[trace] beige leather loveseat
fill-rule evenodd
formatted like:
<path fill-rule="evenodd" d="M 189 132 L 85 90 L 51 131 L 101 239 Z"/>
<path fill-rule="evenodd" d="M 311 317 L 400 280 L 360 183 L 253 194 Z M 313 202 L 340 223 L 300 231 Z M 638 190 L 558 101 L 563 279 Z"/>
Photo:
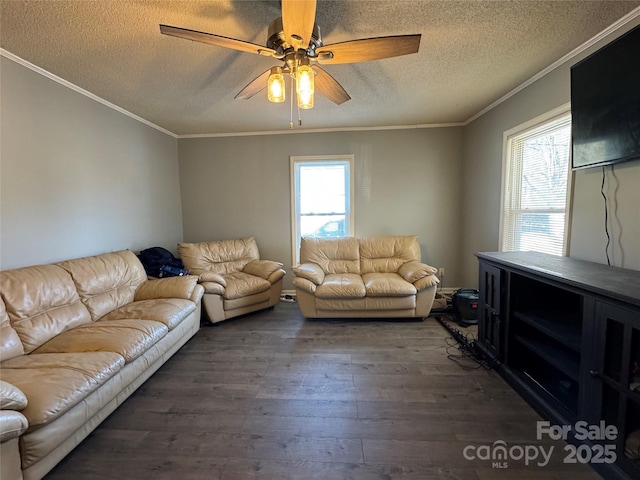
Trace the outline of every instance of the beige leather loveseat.
<path fill-rule="evenodd" d="M 420 248 L 417 236 L 384 236 L 386 237 L 325 239 L 305 237 L 301 238 L 300 264 L 292 268 L 295 276 L 293 281 L 299 306 L 303 315 L 308 318 L 331 317 L 424 317 L 429 315 L 439 281 L 435 274 L 437 269 L 421 262 Z"/>
<path fill-rule="evenodd" d="M 199 277 L 199 282 L 204 288 L 203 304 L 210 321 L 214 323 L 248 313 L 274 306 L 279 301 L 282 288 L 282 280 L 285 274 L 282 263 L 269 260 L 261 260 L 255 237 L 248 237 L 243 239 L 192 243 L 179 243 L 177 248 L 179 256 L 190 273 Z"/>
<path fill-rule="evenodd" d="M 0 272 L 0 476 L 1 480 L 40 479 L 49 471 L 200 329 L 200 302 L 203 291 L 195 276 L 148 280 L 142 265 L 133 253 L 125 250 L 96 256 Z"/>

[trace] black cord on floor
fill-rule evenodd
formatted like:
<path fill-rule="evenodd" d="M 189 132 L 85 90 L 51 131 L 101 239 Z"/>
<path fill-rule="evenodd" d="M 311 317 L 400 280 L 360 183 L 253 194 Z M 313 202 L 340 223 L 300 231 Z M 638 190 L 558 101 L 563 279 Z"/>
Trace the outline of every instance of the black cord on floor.
<path fill-rule="evenodd" d="M 471 334 L 464 332 L 457 328 L 452 326 L 443 316 L 437 315 L 435 317 L 452 336 L 444 340 L 447 342 L 447 357 L 465 369 L 474 370 L 481 368 L 488 370 L 492 370 L 500 363 L 495 360 L 487 357 L 479 348 L 477 344 L 477 339 Z M 471 361 L 471 364 L 462 363 L 467 360 Z M 457 342 L 453 344 L 452 340 Z"/>

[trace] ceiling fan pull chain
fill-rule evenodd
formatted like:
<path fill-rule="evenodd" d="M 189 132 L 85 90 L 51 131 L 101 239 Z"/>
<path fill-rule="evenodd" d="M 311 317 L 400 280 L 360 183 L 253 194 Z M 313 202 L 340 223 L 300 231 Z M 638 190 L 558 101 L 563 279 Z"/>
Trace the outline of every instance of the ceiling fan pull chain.
<path fill-rule="evenodd" d="M 291 81 L 290 84 L 290 92 L 291 90 L 290 97 L 290 126 L 289 124 L 291 131 L 293 128 L 293 96 L 294 91 L 293 86 L 293 81 Z"/>

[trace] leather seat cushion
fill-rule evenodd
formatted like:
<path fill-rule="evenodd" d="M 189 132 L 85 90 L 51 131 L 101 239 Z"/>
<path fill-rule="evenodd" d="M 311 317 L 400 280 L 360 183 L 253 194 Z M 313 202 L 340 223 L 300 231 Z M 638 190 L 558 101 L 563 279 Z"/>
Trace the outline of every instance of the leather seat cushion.
<path fill-rule="evenodd" d="M 69 353 L 92 352 L 114 352 L 124 357 L 126 363 L 130 363 L 142 354 L 168 333 L 168 328 L 162 323 L 150 320 L 138 320 L 131 319 L 125 320 L 100 321 L 74 328 L 55 337 L 37 349 L 34 353 Z"/>
<path fill-rule="evenodd" d="M 269 290 L 271 286 L 270 282 L 262 278 L 242 272 L 232 272 L 223 276 L 227 284 L 223 296 L 224 299 L 230 300 L 263 292 Z"/>
<path fill-rule="evenodd" d="M 81 401 L 116 374 L 125 364 L 124 358 L 119 354 L 110 352 L 90 352 L 86 353 L 52 353 L 40 354 L 34 353 L 10 359 L 2 363 L 2 378 L 18 387 L 27 397 L 28 405 L 21 413 L 28 419 L 30 431 L 54 420 Z"/>
<path fill-rule="evenodd" d="M 406 296 L 411 295 L 415 295 L 417 291 L 414 285 L 406 281 L 398 273 L 369 273 L 361 275 L 366 289 L 366 295 L 372 297 Z"/>
<path fill-rule="evenodd" d="M 101 318 L 98 322 L 126 319 L 139 319 L 152 320 L 163 323 L 171 331 L 193 312 L 196 308 L 196 304 L 190 300 L 175 298 L 163 298 L 161 299 L 136 301 L 119 308 Z"/>
<path fill-rule="evenodd" d="M 359 298 L 364 297 L 366 293 L 366 289 L 361 276 L 354 273 L 339 273 L 337 274 L 327 274 L 324 279 L 323 283 L 316 288 L 316 298 Z"/>

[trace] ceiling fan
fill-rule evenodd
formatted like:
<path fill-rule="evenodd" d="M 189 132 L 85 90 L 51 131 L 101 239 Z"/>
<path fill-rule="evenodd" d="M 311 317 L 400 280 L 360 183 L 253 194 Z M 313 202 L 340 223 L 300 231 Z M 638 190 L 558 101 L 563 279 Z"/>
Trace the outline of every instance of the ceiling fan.
<path fill-rule="evenodd" d="M 265 46 L 209 33 L 202 32 L 161 24 L 159 31 L 163 34 L 274 58 L 283 61 L 283 65 L 270 68 L 245 86 L 234 98 L 239 99 L 249 99 L 268 86 L 269 100 L 276 102 L 284 101 L 284 80 L 283 73 L 289 73 L 295 81 L 299 108 L 311 108 L 313 104 L 313 95 L 314 89 L 336 104 L 340 105 L 351 98 L 341 85 L 327 72 L 317 64 L 343 64 L 369 61 L 416 53 L 419 48 L 421 34 L 378 37 L 348 41 L 327 45 L 323 44 L 319 27 L 315 24 L 316 0 L 281 0 L 282 15 L 271 23 L 268 30 L 268 38 Z"/>

